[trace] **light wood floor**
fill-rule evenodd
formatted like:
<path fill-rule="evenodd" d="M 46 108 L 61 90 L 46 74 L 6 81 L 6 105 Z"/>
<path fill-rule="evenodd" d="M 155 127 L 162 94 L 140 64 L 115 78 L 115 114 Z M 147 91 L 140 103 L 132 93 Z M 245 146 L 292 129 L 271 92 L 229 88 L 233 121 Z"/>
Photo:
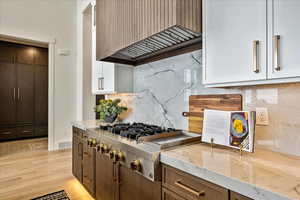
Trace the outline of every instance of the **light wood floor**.
<path fill-rule="evenodd" d="M 94 200 L 81 185 L 72 175 L 72 155 L 71 150 L 63 150 L 51 152 L 38 149 L 40 150 L 13 154 L 4 156 L 0 156 L 0 200 L 28 200 L 32 198 L 64 189 L 68 194 L 71 200 Z"/>
<path fill-rule="evenodd" d="M 40 151 L 47 150 L 48 148 L 48 138 L 37 138 L 35 139 L 30 139 L 13 141 L 3 142 L 0 143 L 0 157 L 17 153 L 26 152 L 36 151 Z"/>

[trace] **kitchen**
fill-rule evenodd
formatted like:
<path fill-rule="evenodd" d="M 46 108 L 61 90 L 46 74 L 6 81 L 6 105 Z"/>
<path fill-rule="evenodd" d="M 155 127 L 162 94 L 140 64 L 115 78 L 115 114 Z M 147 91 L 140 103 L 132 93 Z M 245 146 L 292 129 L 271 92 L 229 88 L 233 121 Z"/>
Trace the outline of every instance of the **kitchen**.
<path fill-rule="evenodd" d="M 220 0 L 156 1 L 128 1 L 121 3 L 117 1 L 100 0 L 94 1 L 79 1 L 75 4 L 68 0 L 68 9 L 73 9 L 72 16 L 76 18 L 76 26 L 69 27 L 77 33 L 70 44 L 61 44 L 62 38 L 57 40 L 57 48 L 54 53 L 56 62 L 67 63 L 66 59 L 77 64 L 76 72 L 69 68 L 55 66 L 56 74 L 54 80 L 56 112 L 51 112 L 51 103 L 49 107 L 50 122 L 53 118 L 54 131 L 49 131 L 49 149 L 56 153 L 63 152 L 69 167 L 63 170 L 68 176 L 69 184 L 42 190 L 23 197 L 7 192 L 4 188 L 0 190 L 0 199 L 29 199 L 62 190 L 72 199 L 161 199 L 165 200 L 222 199 L 300 199 L 299 156 L 299 108 L 297 100 L 299 92 L 299 70 L 297 66 L 297 37 L 298 29 L 297 11 L 300 5 L 296 0 L 285 1 L 257 0 L 229 0 L 225 2 Z M 204 109 L 235 111 L 256 111 L 256 122 L 254 138 L 254 152 L 246 152 L 200 141 L 204 123 L 203 114 Z M 21 32 L 14 34 L 14 29 L 7 27 L 0 34 L 26 38 L 33 38 Z M 114 116 L 108 116 L 105 105 L 119 109 Z M 60 79 L 60 74 L 64 74 L 67 80 Z M 63 101 L 60 95 L 66 92 Z M 0 25 L 6 26 L 4 19 Z M 50 78 L 50 96 L 52 83 Z M 37 41 L 53 39 L 36 39 Z M 66 36 L 72 34 L 66 31 Z M 76 50 L 79 54 L 72 54 Z"/>

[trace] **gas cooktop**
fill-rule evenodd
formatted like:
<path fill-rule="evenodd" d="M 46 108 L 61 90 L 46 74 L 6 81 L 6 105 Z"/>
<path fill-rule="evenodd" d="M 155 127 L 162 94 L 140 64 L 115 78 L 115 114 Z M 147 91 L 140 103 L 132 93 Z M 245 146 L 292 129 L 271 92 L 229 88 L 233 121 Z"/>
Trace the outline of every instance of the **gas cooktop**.
<path fill-rule="evenodd" d="M 139 140 L 139 138 L 148 136 L 152 136 L 162 134 L 180 131 L 173 128 L 168 128 L 142 123 L 118 123 L 120 124 L 108 125 L 101 125 L 100 128 L 101 130 L 105 130 L 117 135 L 128 138 L 128 139 Z"/>

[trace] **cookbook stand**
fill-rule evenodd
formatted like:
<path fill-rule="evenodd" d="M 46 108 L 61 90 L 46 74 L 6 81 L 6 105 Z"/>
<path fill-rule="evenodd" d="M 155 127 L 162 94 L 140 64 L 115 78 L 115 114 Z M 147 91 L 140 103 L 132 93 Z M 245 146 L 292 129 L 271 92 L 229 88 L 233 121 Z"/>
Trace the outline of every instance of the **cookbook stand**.
<path fill-rule="evenodd" d="M 210 143 L 211 150 L 211 154 L 213 154 L 214 146 L 217 146 L 223 149 L 234 150 L 232 151 L 237 152 L 236 149 L 230 148 L 232 147 L 228 147 L 221 145 L 215 144 L 214 142 L 214 138 L 211 138 Z M 240 159 L 242 159 L 244 150 L 243 151 L 244 146 L 245 145 L 241 144 L 239 146 L 239 151 Z M 206 144 L 208 143 L 202 142 L 200 143 L 204 144 Z"/>

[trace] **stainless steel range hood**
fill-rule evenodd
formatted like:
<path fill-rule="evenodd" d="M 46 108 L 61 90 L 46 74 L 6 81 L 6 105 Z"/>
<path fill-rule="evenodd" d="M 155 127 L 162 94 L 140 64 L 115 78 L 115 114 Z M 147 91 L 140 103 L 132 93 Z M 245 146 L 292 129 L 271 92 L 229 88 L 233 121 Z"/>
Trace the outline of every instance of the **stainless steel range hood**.
<path fill-rule="evenodd" d="M 97 0 L 97 17 L 97 60 L 107 61 L 137 65 L 184 53 L 202 48 L 201 41 L 201 0 Z"/>

